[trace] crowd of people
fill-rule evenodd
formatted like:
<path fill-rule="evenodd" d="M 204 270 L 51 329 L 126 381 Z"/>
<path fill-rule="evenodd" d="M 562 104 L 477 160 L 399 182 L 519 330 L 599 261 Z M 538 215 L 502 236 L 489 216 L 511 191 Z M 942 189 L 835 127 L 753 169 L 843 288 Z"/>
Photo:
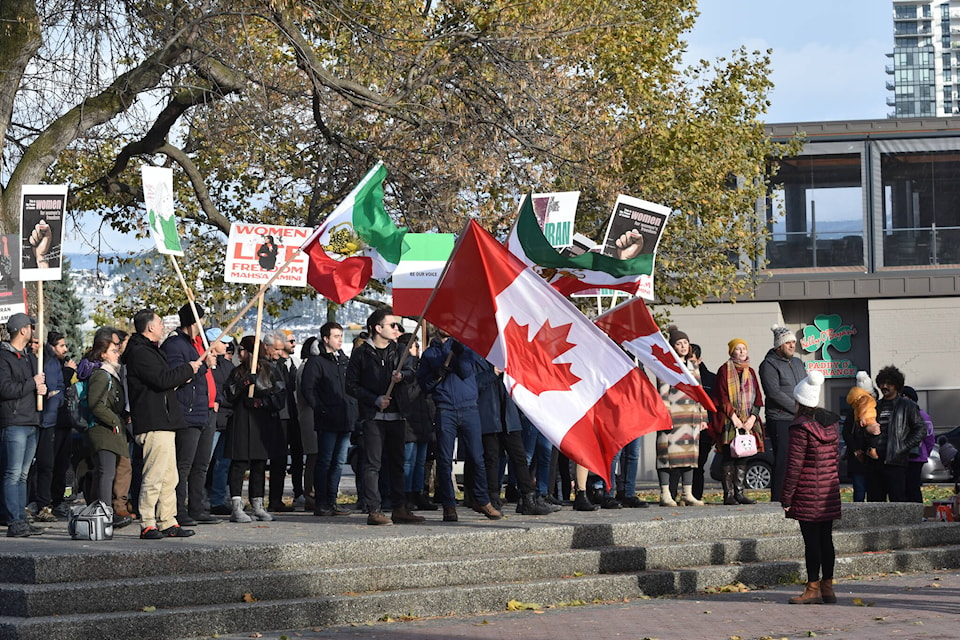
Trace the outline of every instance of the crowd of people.
<path fill-rule="evenodd" d="M 178 310 L 179 326 L 170 333 L 155 310 L 145 309 L 133 316 L 133 334 L 111 327 L 100 328 L 79 364 L 68 356 L 64 335 L 51 331 L 43 344 L 42 372 L 38 373 L 36 322 L 24 313 L 13 314 L 6 325 L 10 338 L 0 344 L 0 466 L 3 470 L 2 515 L 10 538 L 41 534 L 38 524 L 68 517 L 70 486 L 89 503 L 100 500 L 110 508 L 116 529 L 138 520 L 143 540 L 193 536 L 196 526 L 232 522 L 271 521 L 277 513 L 301 509 L 323 519 L 363 512 L 369 525 L 422 524 L 428 511 L 440 511 L 443 522 L 457 522 L 459 508 L 473 509 L 492 521 L 503 517 L 505 502 L 516 502 L 518 514 L 550 515 L 568 501 L 576 511 L 648 507 L 635 493 L 641 440 L 628 443 L 614 458 L 610 472 L 615 486 L 590 487 L 588 470 L 572 463 L 542 436 L 506 393 L 501 372 L 455 338 L 434 327 L 425 350 L 388 307 L 372 312 L 349 357 L 343 351 L 344 329 L 329 321 L 302 344 L 296 363 L 297 339 L 287 330 L 236 339 L 215 327 L 203 330 L 204 308 L 191 303 Z M 673 325 L 667 339 L 694 378 L 712 397 L 717 411 L 709 411 L 674 385 L 658 381 L 658 390 L 672 418 L 672 428 L 656 434 L 656 461 L 661 506 L 703 506 L 704 468 L 711 449 L 719 456 L 724 505 L 753 504 L 744 491 L 748 458 L 772 444 L 775 461 L 771 497 L 801 522 L 804 538 L 824 542 L 824 530 L 803 524 L 810 519 L 802 473 L 795 468 L 798 451 L 814 437 L 818 455 L 829 457 L 839 441 L 840 419 L 818 408 L 822 379 L 810 378 L 796 352 L 796 336 L 786 327 L 773 326 L 773 346 L 755 371 L 746 341 L 736 338 L 727 343 L 729 358 L 714 373 L 701 361 L 701 348 Z M 878 400 L 868 376 L 858 381 L 863 393 L 850 393 L 854 408 L 843 427 L 857 499 L 919 500 L 919 470 L 932 445 L 933 429 L 900 372 L 891 365 L 877 374 Z M 341 477 L 346 464 L 352 465 L 358 487 L 355 507 L 339 501 Z M 463 501 L 457 501 L 453 473 L 455 456 L 464 460 Z M 293 501 L 283 501 L 288 466 L 293 486 Z M 820 436 L 836 431 L 836 441 Z"/>

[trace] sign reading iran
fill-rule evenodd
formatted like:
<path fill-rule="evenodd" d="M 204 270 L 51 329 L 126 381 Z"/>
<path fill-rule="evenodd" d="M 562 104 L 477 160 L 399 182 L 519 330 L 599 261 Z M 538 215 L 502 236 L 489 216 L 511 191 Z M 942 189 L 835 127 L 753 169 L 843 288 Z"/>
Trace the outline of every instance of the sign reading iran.
<path fill-rule="evenodd" d="M 271 278 L 277 270 L 296 252 L 310 235 L 314 229 L 307 228 L 248 223 L 236 223 L 231 225 L 227 246 L 224 278 L 224 282 L 248 284 L 261 284 Z M 278 285 L 303 287 L 307 285 L 308 256 L 302 253 L 287 266 L 273 283 Z"/>
<path fill-rule="evenodd" d="M 536 194 L 532 196 L 534 212 L 544 235 L 553 247 L 559 249 L 571 246 L 574 242 L 574 223 L 580 192 L 576 191 L 573 192 L 563 192 Z"/>
<path fill-rule="evenodd" d="M 422 313 L 454 247 L 455 238 L 454 234 L 427 233 L 420 234 L 407 233 L 405 239 L 409 248 L 404 252 L 398 265 L 392 276 L 393 286 L 393 309 L 395 314 L 405 316 L 418 316 Z"/>

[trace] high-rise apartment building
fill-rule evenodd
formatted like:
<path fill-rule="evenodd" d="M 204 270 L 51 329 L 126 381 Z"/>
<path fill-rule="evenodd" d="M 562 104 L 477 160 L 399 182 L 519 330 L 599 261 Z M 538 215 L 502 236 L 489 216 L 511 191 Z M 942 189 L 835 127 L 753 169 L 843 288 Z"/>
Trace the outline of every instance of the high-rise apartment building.
<path fill-rule="evenodd" d="M 887 73 L 893 76 L 893 80 L 887 82 L 887 88 L 895 94 L 887 99 L 887 104 L 895 108 L 890 117 L 914 117 L 949 116 L 960 113 L 960 24 L 960 0 L 893 0 L 894 46 L 893 53 L 887 54 L 894 62 L 886 67 Z"/>

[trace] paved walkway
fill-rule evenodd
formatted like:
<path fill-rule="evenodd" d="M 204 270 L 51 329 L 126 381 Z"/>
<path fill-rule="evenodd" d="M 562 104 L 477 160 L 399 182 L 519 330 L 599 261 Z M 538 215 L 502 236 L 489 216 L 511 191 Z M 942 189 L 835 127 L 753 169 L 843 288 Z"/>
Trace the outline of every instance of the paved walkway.
<path fill-rule="evenodd" d="M 271 640 L 303 638 L 308 639 L 465 640 L 504 639 L 541 640 L 699 640 L 770 640 L 825 637 L 849 640 L 960 638 L 960 571 L 939 572 L 844 580 L 836 586 L 839 602 L 835 605 L 787 605 L 788 598 L 803 591 L 796 585 L 751 592 L 707 594 L 530 611 L 508 612 L 466 617 L 396 621 L 339 627 L 221 636 L 225 640 L 256 637 Z"/>

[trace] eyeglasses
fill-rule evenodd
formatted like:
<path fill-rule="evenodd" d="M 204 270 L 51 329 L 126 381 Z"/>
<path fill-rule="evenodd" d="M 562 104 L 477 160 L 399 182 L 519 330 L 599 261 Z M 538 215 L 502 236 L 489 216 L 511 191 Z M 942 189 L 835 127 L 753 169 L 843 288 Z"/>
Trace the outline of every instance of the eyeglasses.
<path fill-rule="evenodd" d="M 394 322 L 387 324 L 382 324 L 379 326 L 385 327 L 389 327 L 395 329 L 399 328 L 401 326 L 400 323 Z"/>

